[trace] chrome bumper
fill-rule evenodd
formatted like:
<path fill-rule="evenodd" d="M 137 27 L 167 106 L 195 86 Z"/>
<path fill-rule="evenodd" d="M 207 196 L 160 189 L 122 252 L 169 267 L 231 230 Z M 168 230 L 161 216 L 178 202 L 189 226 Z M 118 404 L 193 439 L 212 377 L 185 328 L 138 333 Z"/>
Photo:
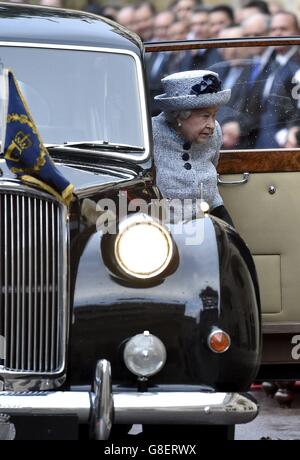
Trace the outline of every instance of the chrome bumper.
<path fill-rule="evenodd" d="M 76 414 L 80 423 L 91 424 L 93 434 L 96 439 L 108 439 L 112 424 L 185 424 L 228 425 L 247 423 L 254 419 L 259 411 L 255 402 L 247 394 L 231 393 L 181 392 L 111 393 L 110 364 L 105 360 L 100 360 L 97 365 L 93 392 L 8 392 L 4 391 L 0 392 L 0 413 L 11 415 L 31 415 Z"/>

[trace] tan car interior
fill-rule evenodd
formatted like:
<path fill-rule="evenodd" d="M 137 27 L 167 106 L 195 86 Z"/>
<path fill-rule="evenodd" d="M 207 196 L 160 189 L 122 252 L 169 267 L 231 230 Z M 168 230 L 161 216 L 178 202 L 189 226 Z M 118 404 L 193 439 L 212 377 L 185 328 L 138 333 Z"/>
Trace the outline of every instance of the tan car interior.
<path fill-rule="evenodd" d="M 240 184 L 219 184 L 220 191 L 237 229 L 248 245 L 254 257 L 259 279 L 263 317 L 263 322 L 265 326 L 269 323 L 280 323 L 299 322 L 300 276 L 300 204 L 299 200 L 300 182 L 300 172 L 281 172 L 279 173 L 250 173 L 247 182 Z M 242 180 L 244 174 L 219 175 L 221 181 L 234 182 Z"/>

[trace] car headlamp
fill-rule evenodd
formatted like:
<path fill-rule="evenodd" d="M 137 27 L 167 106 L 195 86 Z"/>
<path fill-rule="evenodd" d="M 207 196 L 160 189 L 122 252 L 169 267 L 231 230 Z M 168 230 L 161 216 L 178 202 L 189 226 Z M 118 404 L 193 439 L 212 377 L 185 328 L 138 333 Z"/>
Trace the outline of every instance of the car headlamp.
<path fill-rule="evenodd" d="M 137 278 L 144 279 L 155 277 L 164 271 L 169 264 L 173 254 L 173 243 L 168 230 L 146 214 L 140 214 L 130 217 L 120 224 L 119 231 L 115 241 L 115 245 L 114 249 L 117 262 L 124 272 Z"/>
<path fill-rule="evenodd" d="M 142 334 L 138 334 L 131 338 L 127 343 L 124 350 L 124 361 L 128 369 L 134 374 L 141 377 L 148 377 L 157 373 L 162 369 L 166 361 L 166 350 L 164 345 L 160 339 L 146 331 Z"/>

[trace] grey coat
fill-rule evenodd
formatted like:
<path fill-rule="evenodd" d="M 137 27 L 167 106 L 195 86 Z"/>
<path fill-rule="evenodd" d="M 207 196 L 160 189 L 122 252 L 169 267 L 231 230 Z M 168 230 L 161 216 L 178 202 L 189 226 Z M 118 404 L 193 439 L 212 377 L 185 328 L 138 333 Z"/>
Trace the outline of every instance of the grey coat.
<path fill-rule="evenodd" d="M 219 152 L 222 142 L 222 137 L 221 128 L 217 120 L 213 136 L 204 144 L 195 144 L 187 145 L 184 140 L 169 123 L 165 119 L 164 112 L 156 117 L 152 118 L 154 141 L 154 157 L 157 173 L 157 184 L 164 198 L 169 198 L 190 199 L 201 198 L 200 192 L 201 182 L 203 185 L 203 194 L 202 198 L 209 203 L 211 210 L 224 203 L 219 193 L 217 183 L 217 173 L 216 168 L 219 157 Z M 189 154 L 189 159 L 185 161 L 182 157 L 183 154 Z M 186 170 L 188 164 L 192 167 Z"/>

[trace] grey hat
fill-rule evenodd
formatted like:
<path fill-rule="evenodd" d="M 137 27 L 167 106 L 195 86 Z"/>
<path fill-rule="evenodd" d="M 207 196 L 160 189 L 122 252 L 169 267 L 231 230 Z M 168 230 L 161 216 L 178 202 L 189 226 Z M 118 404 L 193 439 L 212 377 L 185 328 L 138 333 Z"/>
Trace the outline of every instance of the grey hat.
<path fill-rule="evenodd" d="M 221 90 L 221 82 L 217 73 L 207 70 L 192 70 L 172 74 L 162 79 L 162 81 L 165 93 L 156 96 L 155 98 L 162 110 L 167 111 L 189 110 L 207 107 L 224 105 L 229 101 L 231 94 L 231 89 Z"/>

